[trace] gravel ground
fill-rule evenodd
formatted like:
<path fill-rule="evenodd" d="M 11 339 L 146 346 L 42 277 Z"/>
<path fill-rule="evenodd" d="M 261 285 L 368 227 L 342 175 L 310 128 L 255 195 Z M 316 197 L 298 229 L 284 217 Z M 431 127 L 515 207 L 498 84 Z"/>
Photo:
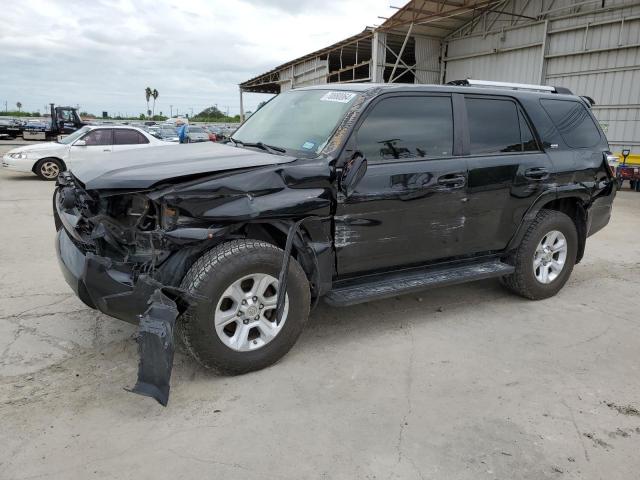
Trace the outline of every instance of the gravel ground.
<path fill-rule="evenodd" d="M 0 172 L 0 300 L 0 479 L 138 479 L 143 478 L 318 479 L 637 479 L 640 468 L 640 324 L 638 320 L 640 280 L 640 193 L 619 192 L 610 226 L 588 240 L 586 255 L 559 296 L 540 302 L 529 302 L 505 292 L 496 281 L 484 281 L 341 309 L 319 305 L 297 345 L 280 363 L 262 371 L 238 377 L 220 377 L 207 372 L 180 351 L 176 356 L 169 407 L 124 391 L 135 382 L 137 363 L 135 328 L 86 308 L 64 283 L 54 255 L 51 193 L 54 187 L 31 176 Z"/>

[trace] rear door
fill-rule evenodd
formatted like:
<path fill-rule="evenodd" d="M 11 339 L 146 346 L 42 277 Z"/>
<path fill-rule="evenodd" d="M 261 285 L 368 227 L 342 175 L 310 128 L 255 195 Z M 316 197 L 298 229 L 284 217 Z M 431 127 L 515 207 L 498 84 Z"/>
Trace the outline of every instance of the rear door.
<path fill-rule="evenodd" d="M 141 133 L 133 129 L 115 128 L 114 131 L 114 142 L 113 151 L 120 151 L 145 147 L 151 142 Z"/>
<path fill-rule="evenodd" d="M 462 241 L 465 227 L 464 206 L 467 177 L 466 159 L 456 155 L 457 147 L 452 96 L 448 94 L 412 94 L 383 95 L 371 105 L 358 125 L 347 146 L 344 160 L 356 151 L 362 152 L 369 162 L 366 174 L 349 197 L 339 196 L 335 220 L 335 243 L 339 275 L 343 276 L 420 263 L 456 255 L 465 250 Z"/>
<path fill-rule="evenodd" d="M 528 118 L 519 104 L 512 98 L 499 96 L 465 95 L 465 106 L 467 114 L 465 145 L 468 160 L 469 174 L 467 191 L 468 201 L 466 210 L 467 234 L 465 241 L 471 253 L 503 250 L 515 232 L 526 210 L 548 185 L 552 168 L 549 158 L 541 149 Z"/>

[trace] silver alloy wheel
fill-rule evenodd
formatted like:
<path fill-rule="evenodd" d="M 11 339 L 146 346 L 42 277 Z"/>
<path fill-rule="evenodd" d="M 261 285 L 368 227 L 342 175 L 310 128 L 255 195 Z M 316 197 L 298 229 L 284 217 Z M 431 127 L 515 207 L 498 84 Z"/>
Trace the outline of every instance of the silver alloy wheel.
<path fill-rule="evenodd" d="M 563 269 L 566 261 L 568 250 L 567 240 L 562 232 L 554 230 L 549 232 L 542 238 L 535 251 L 533 262 L 533 268 L 536 279 L 541 283 L 548 284 L 552 282 L 559 276 Z"/>
<path fill-rule="evenodd" d="M 276 324 L 276 308 L 278 288 L 278 280 L 269 274 L 257 273 L 242 277 L 231 284 L 221 296 L 216 307 L 214 319 L 216 332 L 225 345 L 234 350 L 243 352 L 259 349 L 274 339 L 282 329 L 288 314 L 289 302 L 288 293 L 285 298 L 285 305 L 281 321 Z"/>
<path fill-rule="evenodd" d="M 40 169 L 43 176 L 48 179 L 54 179 L 58 176 L 60 172 L 59 167 L 57 163 L 53 161 L 44 161 Z"/>

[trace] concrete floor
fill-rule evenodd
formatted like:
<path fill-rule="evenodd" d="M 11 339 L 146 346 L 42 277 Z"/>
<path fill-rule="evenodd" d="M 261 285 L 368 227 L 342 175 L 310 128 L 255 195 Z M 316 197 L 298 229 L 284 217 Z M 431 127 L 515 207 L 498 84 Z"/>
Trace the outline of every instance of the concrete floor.
<path fill-rule="evenodd" d="M 204 370 L 184 354 L 177 353 L 169 407 L 163 408 L 154 401 L 124 391 L 135 382 L 137 363 L 135 328 L 86 308 L 71 292 L 60 275 L 53 249 L 53 230 L 50 201 L 53 184 L 39 181 L 35 176 L 0 173 L 0 185 L 0 431 L 0 478 L 13 480 L 37 478 L 60 479 L 114 478 L 319 479 L 637 479 L 640 468 L 640 342 L 640 240 L 640 193 L 620 192 L 611 224 L 588 241 L 585 259 L 558 297 L 539 302 L 529 302 L 505 292 L 496 281 L 479 282 L 342 309 L 319 306 L 297 345 L 279 364 L 262 371 L 238 377 L 219 377 Z"/>

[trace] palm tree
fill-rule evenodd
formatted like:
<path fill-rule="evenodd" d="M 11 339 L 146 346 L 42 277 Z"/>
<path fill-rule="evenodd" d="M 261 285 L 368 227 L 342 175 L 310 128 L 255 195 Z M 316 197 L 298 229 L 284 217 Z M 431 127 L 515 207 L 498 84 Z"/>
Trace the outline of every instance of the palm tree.
<path fill-rule="evenodd" d="M 147 106 L 146 112 L 148 116 L 149 108 L 149 103 L 152 93 L 152 91 L 150 87 L 146 87 L 145 92 Z"/>
<path fill-rule="evenodd" d="M 155 116 L 155 102 L 159 95 L 159 92 L 154 88 L 151 94 L 151 95 L 153 98 L 153 116 Z"/>
<path fill-rule="evenodd" d="M 21 102 L 17 102 L 16 105 L 18 109 L 19 113 L 20 112 L 22 107 L 22 103 Z"/>

